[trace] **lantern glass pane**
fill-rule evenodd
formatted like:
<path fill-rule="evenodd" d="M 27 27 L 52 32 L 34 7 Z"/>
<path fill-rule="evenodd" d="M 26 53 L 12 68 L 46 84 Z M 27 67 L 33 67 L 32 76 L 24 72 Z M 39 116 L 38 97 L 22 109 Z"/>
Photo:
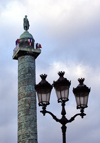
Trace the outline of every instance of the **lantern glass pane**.
<path fill-rule="evenodd" d="M 46 93 L 48 94 L 42 94 L 42 101 L 40 101 L 44 104 L 49 103 L 50 97 L 50 93 Z"/>
<path fill-rule="evenodd" d="M 80 106 L 83 107 L 85 106 L 84 99 L 86 97 L 81 96 L 83 97 L 80 96 Z"/>
<path fill-rule="evenodd" d="M 42 94 L 42 102 L 46 102 L 46 94 Z"/>
<path fill-rule="evenodd" d="M 69 89 L 66 89 L 65 92 L 65 98 L 68 99 L 69 95 Z"/>
<path fill-rule="evenodd" d="M 49 93 L 46 89 L 45 91 L 43 90 L 42 90 L 37 93 L 38 97 L 39 104 L 41 105 L 45 104 L 45 105 L 49 103 L 50 97 L 50 92 L 51 94 L 50 90 Z"/>
<path fill-rule="evenodd" d="M 64 99 L 65 97 L 65 91 L 63 89 L 61 92 L 61 98 Z"/>
<path fill-rule="evenodd" d="M 49 102 L 50 98 L 50 93 L 48 93 L 47 96 L 47 102 Z"/>
<path fill-rule="evenodd" d="M 80 92 L 82 93 L 77 93 L 77 95 L 75 95 L 77 106 L 77 108 L 86 108 L 87 107 L 88 99 L 88 93 Z"/>
<path fill-rule="evenodd" d="M 80 96 L 81 103 L 81 107 L 87 108 L 85 107 L 87 107 L 88 97 L 88 93 L 81 93 L 81 98 Z"/>
<path fill-rule="evenodd" d="M 88 97 L 89 93 L 85 93 L 84 97 L 85 95 L 84 100 L 84 104 L 87 108 L 88 101 Z"/>
<path fill-rule="evenodd" d="M 77 107 L 80 106 L 80 97 L 79 96 L 75 96 Z"/>
<path fill-rule="evenodd" d="M 57 95 L 58 101 L 64 100 L 68 100 L 69 91 L 69 87 L 67 86 L 62 86 L 57 89 L 55 89 Z"/>
<path fill-rule="evenodd" d="M 56 89 L 56 93 L 58 100 L 61 99 L 61 95 L 59 90 L 58 92 Z"/>
<path fill-rule="evenodd" d="M 68 89 L 66 90 L 61 91 L 61 96 L 62 100 L 67 100 L 68 98 L 69 90 Z"/>
<path fill-rule="evenodd" d="M 88 102 L 88 96 L 89 95 L 85 96 L 85 103 L 87 106 Z"/>
<path fill-rule="evenodd" d="M 38 95 L 38 102 L 40 103 L 42 98 L 40 93 L 36 94 Z"/>

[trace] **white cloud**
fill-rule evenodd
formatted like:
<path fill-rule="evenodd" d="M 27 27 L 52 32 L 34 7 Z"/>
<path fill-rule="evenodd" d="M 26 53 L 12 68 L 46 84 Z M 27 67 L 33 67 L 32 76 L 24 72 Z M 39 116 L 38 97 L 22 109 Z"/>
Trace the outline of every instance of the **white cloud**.
<path fill-rule="evenodd" d="M 3 24 L 12 25 L 15 23 L 17 23 L 18 25 L 19 19 L 20 21 L 25 14 L 25 8 L 21 2 L 19 1 L 9 1 L 11 2 L 7 3 L 5 10 L 4 8 L 1 14 L 1 22 L 3 22 Z"/>

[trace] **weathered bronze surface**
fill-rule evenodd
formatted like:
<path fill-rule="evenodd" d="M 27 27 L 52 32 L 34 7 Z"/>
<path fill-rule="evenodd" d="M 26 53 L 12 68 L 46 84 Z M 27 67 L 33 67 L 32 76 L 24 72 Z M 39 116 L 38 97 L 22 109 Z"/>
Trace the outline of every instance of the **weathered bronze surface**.
<path fill-rule="evenodd" d="M 27 18 L 27 15 L 25 15 L 25 18 L 23 20 L 23 26 L 24 30 L 28 31 L 26 30 L 28 30 L 30 25 L 29 26 L 29 22 Z"/>

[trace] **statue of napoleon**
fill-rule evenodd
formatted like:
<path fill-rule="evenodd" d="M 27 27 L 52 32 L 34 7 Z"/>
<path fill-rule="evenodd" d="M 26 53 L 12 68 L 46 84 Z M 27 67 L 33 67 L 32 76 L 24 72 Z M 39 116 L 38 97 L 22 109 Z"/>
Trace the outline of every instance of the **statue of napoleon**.
<path fill-rule="evenodd" d="M 26 30 L 28 30 L 30 25 L 29 26 L 29 22 L 27 18 L 27 15 L 25 15 L 25 18 L 23 20 L 23 24 L 24 30 L 28 31 Z"/>

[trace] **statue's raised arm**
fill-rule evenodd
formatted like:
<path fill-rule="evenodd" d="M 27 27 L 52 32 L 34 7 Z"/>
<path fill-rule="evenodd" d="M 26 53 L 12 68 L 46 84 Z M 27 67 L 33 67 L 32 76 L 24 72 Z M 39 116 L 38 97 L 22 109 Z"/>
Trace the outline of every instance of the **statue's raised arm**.
<path fill-rule="evenodd" d="M 29 26 L 29 22 L 26 15 L 25 14 L 25 18 L 23 20 L 23 26 L 24 30 L 28 31 L 26 30 L 28 30 L 30 25 Z"/>

